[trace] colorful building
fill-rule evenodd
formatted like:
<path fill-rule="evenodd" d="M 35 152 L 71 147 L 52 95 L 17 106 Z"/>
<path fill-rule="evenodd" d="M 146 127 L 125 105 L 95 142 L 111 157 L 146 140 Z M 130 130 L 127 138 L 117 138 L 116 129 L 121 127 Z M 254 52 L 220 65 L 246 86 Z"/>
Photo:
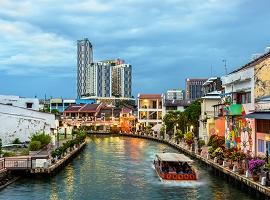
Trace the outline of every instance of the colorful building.
<path fill-rule="evenodd" d="M 165 113 L 163 107 L 163 94 L 139 94 L 138 97 L 138 123 L 140 123 L 144 127 L 149 125 L 153 127 L 154 126 L 157 124 L 161 124 L 162 122 L 163 116 Z"/>
<path fill-rule="evenodd" d="M 255 150 L 254 155 L 264 156 L 270 152 L 270 51 L 252 62 L 254 66 L 254 93 L 255 107 L 255 111 L 245 116 L 246 118 L 250 118 L 254 119 L 255 126 L 255 141 L 254 146 Z"/>

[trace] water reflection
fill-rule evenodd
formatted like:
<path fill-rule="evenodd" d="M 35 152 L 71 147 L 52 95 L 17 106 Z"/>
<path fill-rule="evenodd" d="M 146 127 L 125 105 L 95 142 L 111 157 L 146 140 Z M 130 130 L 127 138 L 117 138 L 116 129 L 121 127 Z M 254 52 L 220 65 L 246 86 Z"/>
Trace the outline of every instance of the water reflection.
<path fill-rule="evenodd" d="M 43 179 L 22 179 L 1 191 L 0 195 L 0 199 L 18 199 L 22 200 L 27 199 L 48 199 L 52 200 L 73 199 L 92 199 L 96 200 L 101 199 L 165 199 L 226 199 L 253 199 L 244 193 L 209 173 L 206 168 L 199 165 L 196 166 L 200 172 L 201 179 L 196 182 L 165 183 L 160 181 L 155 172 L 152 164 L 155 154 L 164 150 L 172 152 L 177 151 L 165 145 L 151 141 L 133 138 L 111 137 L 106 137 L 94 137 L 88 138 L 88 145 L 74 160 L 55 176 L 51 178 Z"/>

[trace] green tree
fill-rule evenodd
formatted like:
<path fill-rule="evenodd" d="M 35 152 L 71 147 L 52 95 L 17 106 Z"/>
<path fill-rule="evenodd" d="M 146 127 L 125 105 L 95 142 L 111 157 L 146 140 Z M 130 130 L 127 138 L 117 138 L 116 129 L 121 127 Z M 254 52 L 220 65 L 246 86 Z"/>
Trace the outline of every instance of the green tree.
<path fill-rule="evenodd" d="M 184 113 L 187 118 L 188 124 L 186 125 L 191 126 L 192 124 L 193 128 L 193 131 L 197 137 L 198 135 L 199 119 L 199 118 L 201 114 L 201 105 L 200 101 L 197 100 L 197 101 L 192 102 L 190 106 L 184 111 Z"/>
<path fill-rule="evenodd" d="M 165 131 L 165 126 L 163 125 L 160 130 L 160 136 L 163 137 L 164 137 L 165 133 L 166 129 Z"/>

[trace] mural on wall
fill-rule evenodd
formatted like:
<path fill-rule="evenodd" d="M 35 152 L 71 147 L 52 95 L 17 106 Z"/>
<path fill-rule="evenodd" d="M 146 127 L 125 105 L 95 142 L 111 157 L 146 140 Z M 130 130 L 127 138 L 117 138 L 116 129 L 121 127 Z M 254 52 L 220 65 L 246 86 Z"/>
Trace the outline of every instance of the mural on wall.
<path fill-rule="evenodd" d="M 270 58 L 266 58 L 266 59 L 256 65 L 254 69 L 255 69 L 254 77 L 255 79 L 255 100 L 258 101 L 263 97 L 267 97 L 270 96 Z"/>
<path fill-rule="evenodd" d="M 233 116 L 228 116 L 226 117 L 227 123 L 227 133 L 225 139 L 226 147 L 229 148 L 237 148 L 242 150 L 245 152 L 252 151 L 252 129 L 250 120 L 245 118 Z M 242 105 L 242 116 L 245 115 L 245 111 Z"/>

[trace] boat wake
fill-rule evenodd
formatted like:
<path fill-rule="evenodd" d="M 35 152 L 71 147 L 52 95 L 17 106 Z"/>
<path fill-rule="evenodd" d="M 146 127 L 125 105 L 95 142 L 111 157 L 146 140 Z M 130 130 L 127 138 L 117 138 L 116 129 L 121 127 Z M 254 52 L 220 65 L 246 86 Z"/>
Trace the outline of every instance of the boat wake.
<path fill-rule="evenodd" d="M 196 188 L 201 186 L 207 184 L 207 183 L 201 180 L 185 181 L 180 181 L 168 180 L 164 180 L 157 175 L 157 182 L 156 182 L 157 184 L 166 186 L 170 187 L 174 187 L 191 188 Z M 154 171 L 155 169 L 154 165 L 153 164 L 152 166 L 151 166 Z M 159 182 L 158 180 L 159 178 Z"/>

